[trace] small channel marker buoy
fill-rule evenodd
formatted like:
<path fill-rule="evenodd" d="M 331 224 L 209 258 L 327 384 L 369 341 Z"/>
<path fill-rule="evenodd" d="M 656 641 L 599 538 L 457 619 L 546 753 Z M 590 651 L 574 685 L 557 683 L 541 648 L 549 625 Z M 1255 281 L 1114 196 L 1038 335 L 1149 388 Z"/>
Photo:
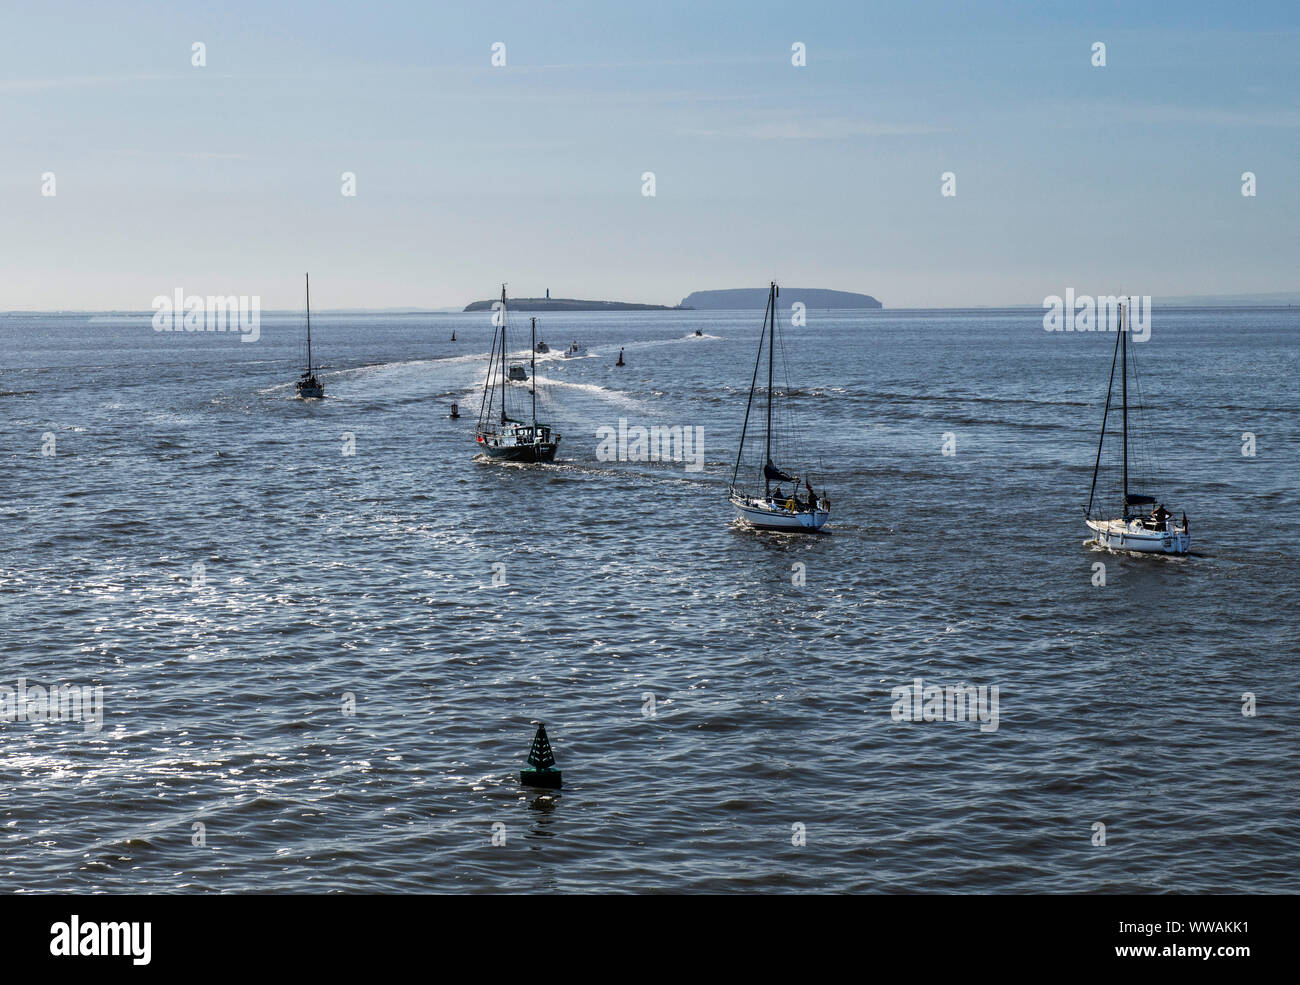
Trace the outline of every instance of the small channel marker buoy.
<path fill-rule="evenodd" d="M 623 355 L 623 348 L 620 348 L 620 351 L 616 365 L 620 367 L 625 366 Z"/>
<path fill-rule="evenodd" d="M 561 787 L 561 771 L 554 768 L 555 758 L 543 723 L 539 723 L 530 750 L 527 761 L 532 768 L 521 770 L 520 779 L 522 785 L 557 789 Z"/>
<path fill-rule="evenodd" d="M 452 419 L 458 419 L 460 416 L 457 402 L 453 402 L 451 405 L 451 408 L 449 416 Z"/>
<path fill-rule="evenodd" d="M 451 335 L 450 341 L 455 342 L 456 338 L 455 332 L 454 329 Z"/>

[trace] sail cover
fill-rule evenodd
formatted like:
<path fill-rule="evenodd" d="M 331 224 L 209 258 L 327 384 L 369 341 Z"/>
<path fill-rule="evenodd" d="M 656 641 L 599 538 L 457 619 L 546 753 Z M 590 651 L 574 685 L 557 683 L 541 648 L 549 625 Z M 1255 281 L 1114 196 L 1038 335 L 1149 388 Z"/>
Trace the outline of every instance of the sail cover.
<path fill-rule="evenodd" d="M 792 482 L 797 481 L 795 477 L 779 469 L 769 460 L 764 467 L 764 475 L 767 480 L 778 482 L 781 481 L 788 481 Z"/>
<path fill-rule="evenodd" d="M 1151 505 L 1155 503 L 1154 497 L 1146 495 L 1136 494 L 1128 494 L 1126 497 L 1126 504 L 1131 506 L 1144 505 Z"/>

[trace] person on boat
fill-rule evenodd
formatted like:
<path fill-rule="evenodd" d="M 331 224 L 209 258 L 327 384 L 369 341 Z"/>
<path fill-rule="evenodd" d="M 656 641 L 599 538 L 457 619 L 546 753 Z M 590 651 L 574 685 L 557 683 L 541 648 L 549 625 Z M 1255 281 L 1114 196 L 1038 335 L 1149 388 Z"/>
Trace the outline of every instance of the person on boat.
<path fill-rule="evenodd" d="M 775 491 L 772 498 L 774 502 L 779 503 L 784 501 L 785 497 L 780 487 L 778 486 Z"/>
<path fill-rule="evenodd" d="M 817 507 L 817 498 L 815 493 L 809 482 L 806 479 L 805 484 L 807 493 L 808 503 L 808 510 L 811 512 L 815 512 Z"/>
<path fill-rule="evenodd" d="M 1153 509 L 1152 518 L 1156 530 L 1162 530 L 1166 529 L 1166 523 L 1171 514 L 1161 502 L 1154 511 Z"/>
<path fill-rule="evenodd" d="M 1183 532 L 1188 535 L 1190 534 L 1187 517 L 1184 511 L 1182 515 L 1182 520 Z"/>

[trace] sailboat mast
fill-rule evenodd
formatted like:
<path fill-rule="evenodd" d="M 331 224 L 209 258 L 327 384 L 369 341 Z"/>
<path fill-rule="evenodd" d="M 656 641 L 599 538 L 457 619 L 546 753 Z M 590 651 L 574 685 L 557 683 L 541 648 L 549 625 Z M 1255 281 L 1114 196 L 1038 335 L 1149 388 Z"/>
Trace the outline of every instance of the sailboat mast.
<path fill-rule="evenodd" d="M 501 423 L 505 424 L 508 419 L 506 409 L 506 288 L 503 283 L 501 299 L 501 350 L 500 357 L 501 361 L 500 368 L 501 392 Z"/>
<path fill-rule="evenodd" d="M 530 386 L 532 397 L 531 423 L 535 432 L 536 426 L 536 378 L 535 359 L 536 349 L 535 326 L 536 317 L 532 317 L 530 339 L 531 361 Z"/>
<path fill-rule="evenodd" d="M 766 423 L 765 460 L 764 466 L 765 496 L 770 494 L 770 481 L 768 477 L 768 467 L 771 463 L 771 430 L 772 408 L 773 357 L 775 326 L 775 307 L 776 285 L 772 281 L 769 295 L 768 314 L 771 321 L 768 337 L 769 361 L 767 396 Z"/>
<path fill-rule="evenodd" d="M 1113 381 L 1115 369 L 1118 363 L 1122 335 L 1118 335 L 1116 342 L 1108 383 L 1105 405 L 1093 475 L 1089 501 L 1085 516 L 1091 517 L 1104 441 L 1109 417 L 1109 411 L 1113 390 Z"/>
<path fill-rule="evenodd" d="M 305 274 L 306 288 L 307 333 L 307 372 L 310 376 L 312 366 L 311 351 L 310 320 L 310 295 L 309 274 Z"/>
<path fill-rule="evenodd" d="M 754 368 L 751 377 L 751 385 L 747 402 L 740 443 L 730 485 L 734 489 L 744 451 L 745 442 L 748 432 L 748 423 L 750 419 L 754 394 L 756 389 L 757 377 L 761 361 L 763 338 L 767 328 L 767 313 L 765 308 L 763 327 L 760 333 L 760 342 L 756 351 Z"/>
<path fill-rule="evenodd" d="M 1125 305 L 1121 303 L 1119 307 L 1119 330 L 1121 334 L 1122 399 L 1123 403 L 1122 421 L 1123 469 L 1123 516 L 1127 519 L 1128 513 L 1128 414 L 1127 391 L 1127 327 L 1125 323 Z"/>

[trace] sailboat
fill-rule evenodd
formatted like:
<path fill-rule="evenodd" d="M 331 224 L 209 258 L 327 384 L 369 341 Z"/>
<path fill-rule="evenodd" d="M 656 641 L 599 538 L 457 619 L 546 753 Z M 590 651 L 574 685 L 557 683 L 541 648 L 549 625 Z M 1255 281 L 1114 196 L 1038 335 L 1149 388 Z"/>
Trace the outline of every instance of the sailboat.
<path fill-rule="evenodd" d="M 795 532 L 814 532 L 820 530 L 829 519 L 829 503 L 824 496 L 820 500 L 813 494 L 807 469 L 802 475 L 792 474 L 776 464 L 773 455 L 773 379 L 777 321 L 776 300 L 780 292 L 774 281 L 770 288 L 740 443 L 729 491 L 729 499 L 739 518 L 751 526 L 759 529 Z M 737 480 L 743 460 L 765 341 L 768 355 L 767 368 L 766 407 L 763 444 L 762 494 L 737 487 Z M 806 499 L 800 499 L 799 482 L 802 477 L 808 492 Z M 792 491 L 788 494 L 780 490 L 783 482 L 792 482 Z"/>
<path fill-rule="evenodd" d="M 510 415 L 507 406 L 507 394 L 516 392 L 507 385 L 509 377 L 506 367 L 507 339 L 507 313 L 506 290 L 502 285 L 499 329 L 494 332 L 480 413 L 476 430 L 476 441 L 482 451 L 491 458 L 524 463 L 550 462 L 554 459 L 560 438 L 549 426 L 538 422 L 536 414 L 536 371 L 535 367 L 536 339 L 535 318 L 532 319 L 531 360 L 533 384 L 530 388 L 531 406 L 528 422 Z"/>
<path fill-rule="evenodd" d="M 1095 542 L 1109 549 L 1148 553 L 1184 554 L 1189 550 L 1190 538 L 1186 514 L 1179 526 L 1169 511 L 1151 495 L 1130 491 L 1129 362 L 1125 303 L 1120 303 L 1118 335 L 1111 370 L 1088 507 L 1085 512 L 1085 523 L 1095 536 Z M 1115 508 L 1103 508 L 1095 517 L 1093 507 L 1098 503 L 1097 486 L 1112 401 L 1114 377 L 1117 363 L 1121 374 L 1121 473 L 1119 518 L 1113 518 Z"/>
<path fill-rule="evenodd" d="M 307 295 L 306 300 L 307 366 L 301 377 L 297 380 L 295 385 L 298 396 L 305 399 L 314 398 L 323 398 L 324 394 L 323 386 L 313 370 L 311 352 L 310 313 L 310 297 L 309 274 L 305 274 Z"/>

